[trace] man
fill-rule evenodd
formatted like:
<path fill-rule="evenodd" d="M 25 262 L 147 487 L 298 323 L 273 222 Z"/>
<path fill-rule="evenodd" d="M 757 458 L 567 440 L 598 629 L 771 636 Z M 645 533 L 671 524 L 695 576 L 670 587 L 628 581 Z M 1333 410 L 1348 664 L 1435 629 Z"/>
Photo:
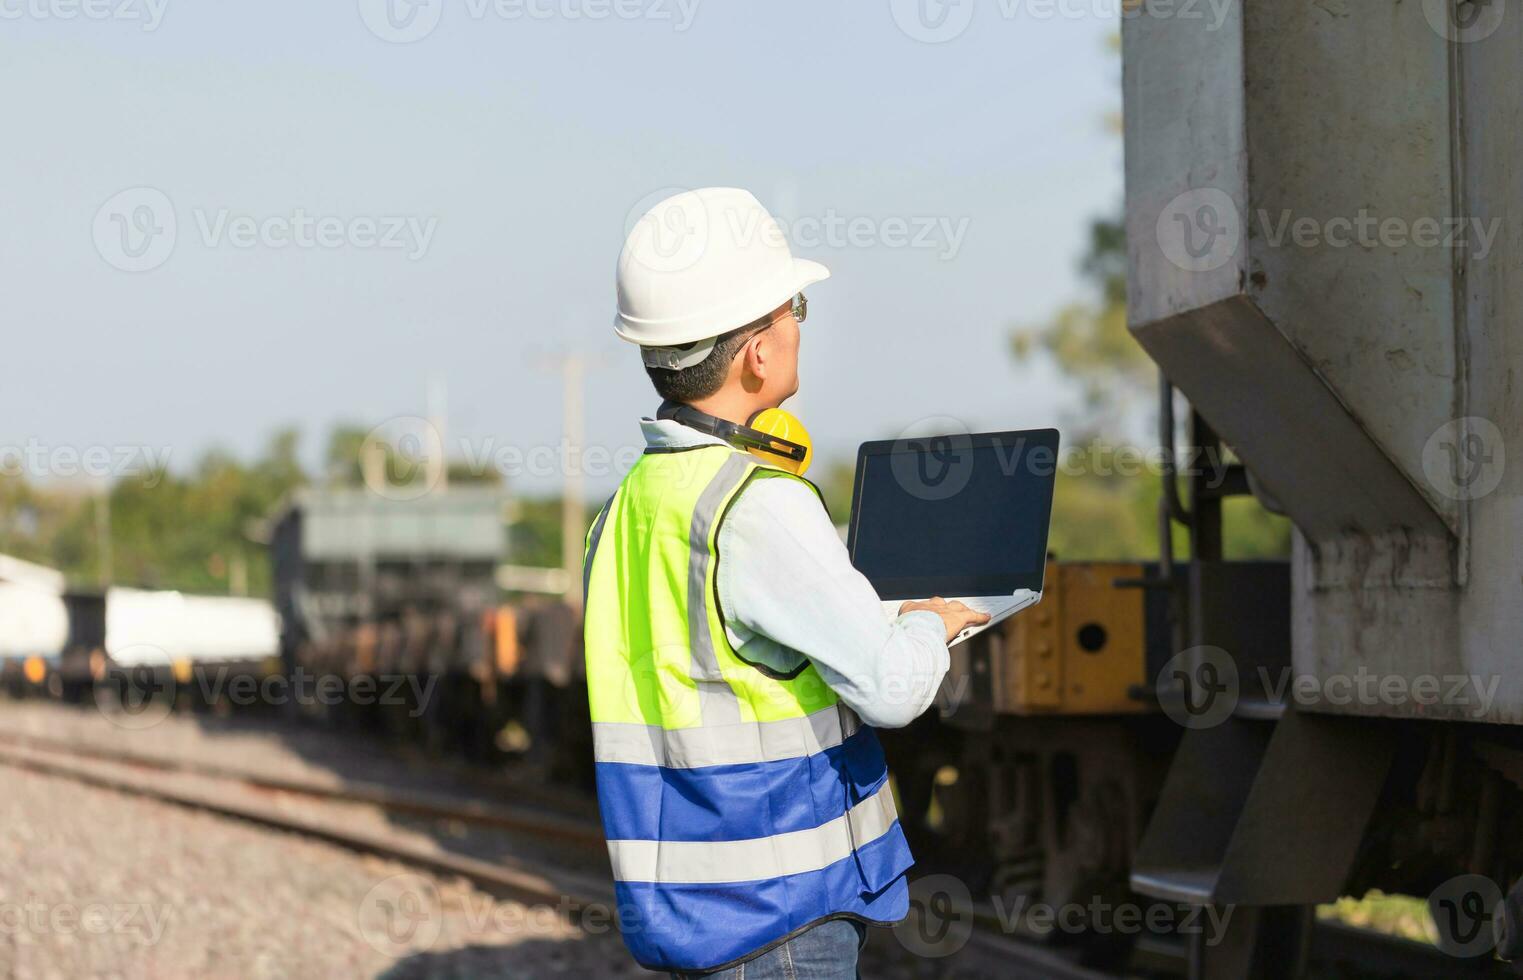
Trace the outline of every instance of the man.
<path fill-rule="evenodd" d="M 905 604 L 890 623 L 870 583 L 855 571 L 814 486 L 795 473 L 802 458 L 755 451 L 798 446 L 752 429 L 753 419 L 796 393 L 804 289 L 830 275 L 822 265 L 793 257 L 775 220 L 744 190 L 704 188 L 662 201 L 634 227 L 619 259 L 617 334 L 641 347 L 647 373 L 664 402 L 657 418 L 641 420 L 647 449 L 593 523 L 585 568 L 587 669 L 600 803 L 626 942 L 637 960 L 649 969 L 750 980 L 853 978 L 866 926 L 896 923 L 907 913 L 906 871 L 913 862 L 895 813 L 882 750 L 870 726 L 903 727 L 929 707 L 948 665 L 947 642 L 987 616 L 939 599 Z"/>

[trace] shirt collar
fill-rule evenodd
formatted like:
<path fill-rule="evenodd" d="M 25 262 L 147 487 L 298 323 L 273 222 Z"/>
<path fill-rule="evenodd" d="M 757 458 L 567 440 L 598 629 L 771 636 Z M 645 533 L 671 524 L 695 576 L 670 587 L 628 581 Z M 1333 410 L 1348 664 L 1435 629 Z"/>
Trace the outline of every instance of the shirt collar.
<path fill-rule="evenodd" d="M 705 445 L 728 445 L 724 441 L 715 436 L 697 430 L 671 419 L 654 419 L 646 417 L 639 420 L 648 449 L 682 449 Z"/>

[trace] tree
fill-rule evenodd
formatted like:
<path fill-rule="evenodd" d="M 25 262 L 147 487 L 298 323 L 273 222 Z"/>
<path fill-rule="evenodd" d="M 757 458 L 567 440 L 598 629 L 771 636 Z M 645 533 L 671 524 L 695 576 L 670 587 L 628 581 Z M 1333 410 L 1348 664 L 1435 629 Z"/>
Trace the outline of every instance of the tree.
<path fill-rule="evenodd" d="M 1145 405 L 1156 389 L 1157 369 L 1126 327 L 1126 255 L 1124 229 L 1118 220 L 1100 219 L 1091 223 L 1088 249 L 1081 262 L 1081 270 L 1096 296 L 1063 307 L 1045 325 L 1015 329 L 1011 336 L 1012 350 L 1018 361 L 1029 361 L 1042 354 L 1078 383 L 1084 398 L 1083 425 L 1092 432 L 1115 438 L 1125 433 L 1127 415 Z"/>
<path fill-rule="evenodd" d="M 1120 220 L 1102 219 L 1091 222 L 1088 248 L 1079 265 L 1093 296 L 1061 308 L 1045 325 L 1016 329 L 1011 336 L 1012 353 L 1023 363 L 1043 356 L 1078 384 L 1084 397 L 1082 410 L 1069 426 L 1069 448 L 1084 447 L 1089 458 L 1105 458 L 1112 443 L 1151 430 L 1137 421 L 1141 416 L 1151 420 L 1156 412 L 1157 368 L 1128 331 L 1126 311 L 1126 250 L 1124 228 Z M 1162 491 L 1158 474 L 1118 477 L 1080 472 L 1060 474 L 1055 495 L 1051 546 L 1062 558 L 1099 559 L 1147 557 L 1157 554 L 1157 502 Z M 1225 548 L 1229 557 L 1246 558 L 1289 554 L 1289 522 L 1267 512 L 1251 498 L 1233 498 L 1224 507 Z M 1182 530 L 1176 527 L 1175 554 L 1186 554 L 1187 542 Z"/>

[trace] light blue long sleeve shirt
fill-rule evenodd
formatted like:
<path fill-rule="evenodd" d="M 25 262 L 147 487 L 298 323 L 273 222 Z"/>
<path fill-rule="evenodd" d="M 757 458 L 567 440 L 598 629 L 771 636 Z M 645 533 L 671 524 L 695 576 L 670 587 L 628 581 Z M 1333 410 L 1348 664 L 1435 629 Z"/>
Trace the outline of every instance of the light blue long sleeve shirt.
<path fill-rule="evenodd" d="M 850 564 L 848 553 L 820 500 L 810 488 L 793 479 L 752 480 L 731 505 L 720 530 L 717 588 L 730 642 L 742 658 L 785 673 L 794 670 L 806 657 L 836 694 L 868 724 L 888 728 L 906 726 L 930 706 L 950 663 L 943 622 L 936 613 L 921 610 L 890 620 L 870 582 Z M 672 420 L 641 420 L 642 430 L 649 447 L 677 448 L 723 441 Z"/>

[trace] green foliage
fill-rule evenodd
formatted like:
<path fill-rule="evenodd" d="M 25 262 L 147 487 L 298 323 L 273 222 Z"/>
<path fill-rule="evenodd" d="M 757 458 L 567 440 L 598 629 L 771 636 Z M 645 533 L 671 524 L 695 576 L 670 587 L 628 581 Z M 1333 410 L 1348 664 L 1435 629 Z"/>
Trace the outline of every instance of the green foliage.
<path fill-rule="evenodd" d="M 1144 427 L 1136 424 L 1137 412 L 1156 413 L 1157 369 L 1131 335 L 1126 322 L 1126 248 L 1124 230 L 1119 220 L 1097 220 L 1091 224 L 1089 246 L 1080 266 L 1095 295 L 1091 299 L 1064 307 L 1045 325 L 1015 330 L 1010 341 L 1018 362 L 1044 356 L 1078 384 L 1085 398 L 1082 414 L 1069 425 L 1069 444 L 1096 439 L 1110 443 Z M 1126 476 L 1106 475 L 1086 470 L 1060 473 L 1057 483 L 1049 548 L 1061 558 L 1100 560 L 1158 556 L 1158 503 L 1162 490 L 1159 473 L 1147 472 Z M 1289 553 L 1290 528 L 1287 520 L 1268 513 L 1252 498 L 1231 498 L 1224 503 L 1225 552 L 1228 558 L 1280 557 Z M 1175 555 L 1187 555 L 1186 535 L 1178 526 L 1173 530 Z"/>
<path fill-rule="evenodd" d="M 1064 306 L 1043 326 L 1016 328 L 1010 339 L 1016 360 L 1027 363 L 1042 355 L 1079 384 L 1085 399 L 1085 421 L 1096 431 L 1116 428 L 1120 415 L 1146 403 L 1157 382 L 1157 369 L 1126 328 L 1125 273 L 1126 256 L 1124 231 L 1119 222 L 1102 220 L 1091 223 L 1089 248 L 1081 263 L 1081 270 L 1094 289 L 1096 298 Z"/>
<path fill-rule="evenodd" d="M 509 530 L 508 559 L 516 565 L 550 568 L 562 568 L 562 503 L 560 497 L 526 497 L 514 501 L 514 518 Z M 601 501 L 586 508 L 585 523 L 590 527 L 602 505 Z"/>
<path fill-rule="evenodd" d="M 430 463 L 379 439 L 372 441 L 371 436 L 376 430 L 352 423 L 344 423 L 331 430 L 325 455 L 325 477 L 330 484 L 345 485 L 361 485 L 364 479 L 364 455 L 368 444 L 383 455 L 385 480 L 388 486 L 401 487 L 425 481 L 430 477 Z M 501 473 L 491 468 L 478 469 L 461 460 L 451 460 L 446 463 L 447 482 L 465 484 L 502 484 Z"/>
<path fill-rule="evenodd" d="M 238 591 L 267 595 L 271 583 L 264 549 L 246 534 L 285 494 L 307 481 L 297 456 L 298 436 L 294 429 L 276 431 L 259 457 L 247 464 L 220 450 L 207 451 L 186 474 L 157 471 L 123 476 L 101 496 L 66 486 L 39 486 L 16 476 L 0 479 L 0 551 L 60 569 L 77 585 L 101 584 L 105 557 L 99 529 L 109 526 L 111 582 L 207 593 Z"/>
<path fill-rule="evenodd" d="M 1115 460 L 1115 448 L 1097 440 L 1092 448 L 1070 447 L 1073 454 L 1057 474 L 1049 550 L 1062 560 L 1134 560 L 1158 557 L 1158 506 L 1163 487 L 1159 474 L 1117 475 L 1091 472 L 1084 460 Z M 1240 559 L 1278 557 L 1289 553 L 1289 522 L 1266 511 L 1250 498 L 1230 498 L 1224 504 L 1224 522 L 1230 530 L 1225 546 L 1228 558 Z M 855 467 L 839 460 L 811 476 L 820 488 L 836 524 L 843 525 L 849 519 Z M 1173 532 L 1174 554 L 1183 557 L 1189 552 L 1186 530 L 1176 525 Z"/>
<path fill-rule="evenodd" d="M 852 498 L 854 491 L 855 469 L 854 463 L 836 460 L 822 465 L 817 473 L 813 467 L 808 476 L 818 487 L 835 524 L 840 526 L 849 522 Z"/>

